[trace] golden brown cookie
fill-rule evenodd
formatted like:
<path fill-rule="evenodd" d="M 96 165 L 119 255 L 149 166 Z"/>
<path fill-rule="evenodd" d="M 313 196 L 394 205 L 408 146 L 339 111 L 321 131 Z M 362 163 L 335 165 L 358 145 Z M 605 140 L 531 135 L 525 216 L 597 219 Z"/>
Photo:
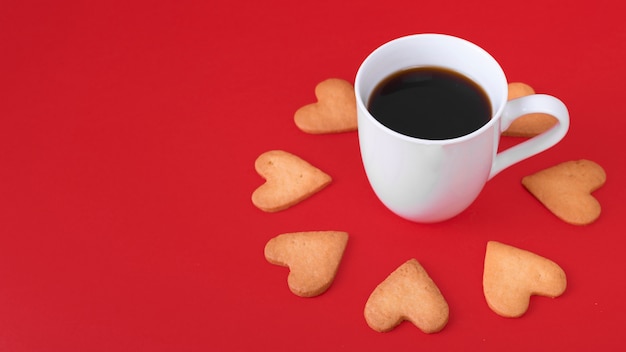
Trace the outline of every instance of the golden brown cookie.
<path fill-rule="evenodd" d="M 586 225 L 592 223 L 600 216 L 601 206 L 597 199 L 590 194 L 601 187 L 606 182 L 606 174 L 602 167 L 593 161 L 584 160 L 568 161 L 527 176 L 522 179 L 523 186 L 560 219 L 568 223 L 576 225 Z"/>
<path fill-rule="evenodd" d="M 336 133 L 353 131 L 357 130 L 356 100 L 353 85 L 343 79 L 332 78 L 324 81 L 318 84 L 315 89 L 315 94 L 318 100 L 317 102 L 304 106 L 297 110 L 294 116 L 295 123 L 302 131 L 313 134 Z"/>
<path fill-rule="evenodd" d="M 274 212 L 286 209 L 302 201 L 327 186 L 332 180 L 330 176 L 299 157 L 287 152 L 279 150 L 272 150 L 264 153 L 257 158 L 255 162 L 255 169 L 262 177 L 266 179 L 266 182 L 255 190 L 252 195 L 252 201 L 255 206 L 267 212 Z"/>
<path fill-rule="evenodd" d="M 264 252 L 267 261 L 274 264 L 288 267 L 290 271 L 288 277 L 288 286 L 293 293 L 302 297 L 311 297 L 319 295 L 329 288 L 334 279 L 348 241 L 348 233 L 339 231 L 313 231 L 311 232 L 299 232 L 283 234 L 273 238 L 267 242 Z"/>
<path fill-rule="evenodd" d="M 490 240 L 487 245 L 484 264 L 483 283 L 484 295 L 488 305 L 494 312 L 501 316 L 513 318 L 522 316 L 528 309 L 531 295 L 537 295 L 555 298 L 565 291 L 567 284 L 566 275 L 559 265 L 548 259 L 535 254 L 531 252 Z"/>
<path fill-rule="evenodd" d="M 366 303 L 364 313 L 367 324 L 374 330 L 380 332 L 388 332 L 405 320 L 410 321 L 425 333 L 434 333 L 443 329 L 448 322 L 449 314 L 449 306 L 437 286 L 429 276 L 425 270 L 416 259 L 410 259 L 399 267 L 374 289 Z"/>
<path fill-rule="evenodd" d="M 513 123 L 502 133 L 504 136 L 523 137 L 531 137 L 540 134 L 554 126 L 557 123 L 557 119 L 550 115 L 541 113 L 532 113 L 523 116 L 513 121 Z M 518 82 L 514 82 L 508 84 L 508 100 L 514 99 L 529 95 L 535 94 L 534 89 L 525 83 Z"/>

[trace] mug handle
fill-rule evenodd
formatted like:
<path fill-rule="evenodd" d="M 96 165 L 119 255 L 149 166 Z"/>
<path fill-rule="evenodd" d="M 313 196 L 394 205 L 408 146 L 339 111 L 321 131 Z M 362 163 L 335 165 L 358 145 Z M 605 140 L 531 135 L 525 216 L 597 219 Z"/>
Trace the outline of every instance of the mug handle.
<path fill-rule="evenodd" d="M 489 177 L 490 179 L 506 168 L 514 164 L 541 152 L 553 146 L 561 140 L 566 134 L 569 128 L 569 114 L 567 109 L 563 102 L 553 96 L 542 94 L 535 94 L 522 97 L 508 101 L 504 108 L 501 119 L 500 132 L 506 130 L 514 120 L 524 115 L 531 113 L 545 113 L 553 116 L 558 120 L 557 124 L 548 130 L 523 142 L 498 153 L 495 158 Z"/>

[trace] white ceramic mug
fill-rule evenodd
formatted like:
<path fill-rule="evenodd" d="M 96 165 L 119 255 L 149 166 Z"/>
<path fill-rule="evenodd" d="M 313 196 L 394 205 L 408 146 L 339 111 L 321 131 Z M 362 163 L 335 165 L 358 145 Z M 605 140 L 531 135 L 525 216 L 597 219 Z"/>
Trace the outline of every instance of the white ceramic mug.
<path fill-rule="evenodd" d="M 417 222 L 434 222 L 446 220 L 462 212 L 475 200 L 487 181 L 504 169 L 524 159 L 550 148 L 564 137 L 569 127 L 569 114 L 564 104 L 555 97 L 539 94 L 524 97 L 507 102 L 508 89 L 507 80 L 502 69 L 495 59 L 483 49 L 465 40 L 453 36 L 438 34 L 416 34 L 392 40 L 373 51 L 364 61 L 357 72 L 355 83 L 357 106 L 359 140 L 362 159 L 368 179 L 378 198 L 392 211 L 402 217 Z M 493 111 L 490 121 L 474 132 L 456 138 L 441 140 L 429 140 L 406 136 L 388 128 L 375 119 L 367 109 L 368 99 L 379 82 L 399 71 L 418 66 L 433 66 L 446 68 L 461 73 L 481 86 L 488 96 Z M 553 116 L 559 121 L 554 127 L 545 132 L 498 153 L 498 146 L 501 134 L 516 118 L 529 113 L 545 113 Z"/>

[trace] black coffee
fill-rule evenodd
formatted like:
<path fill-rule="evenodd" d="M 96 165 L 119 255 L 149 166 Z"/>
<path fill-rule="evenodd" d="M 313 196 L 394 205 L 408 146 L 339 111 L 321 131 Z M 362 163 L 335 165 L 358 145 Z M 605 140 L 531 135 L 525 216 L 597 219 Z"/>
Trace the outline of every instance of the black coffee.
<path fill-rule="evenodd" d="M 370 97 L 368 109 L 373 117 L 389 128 L 402 134 L 423 139 L 439 140 L 459 137 L 470 133 L 480 128 L 490 120 L 492 112 L 490 102 L 487 95 L 481 87 L 471 80 L 463 75 L 454 71 L 437 67 L 416 67 L 397 72 L 388 77 L 378 84 Z"/>

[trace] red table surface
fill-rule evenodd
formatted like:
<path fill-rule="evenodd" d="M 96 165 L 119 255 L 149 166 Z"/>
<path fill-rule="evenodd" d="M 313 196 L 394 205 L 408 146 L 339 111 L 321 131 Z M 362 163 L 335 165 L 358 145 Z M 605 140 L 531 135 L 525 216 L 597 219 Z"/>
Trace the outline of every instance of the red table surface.
<path fill-rule="evenodd" d="M 533 0 L 523 2 L 481 1 L 346 1 L 263 1 L 58 2 L 2 1 L 0 12 L 0 351 L 344 351 L 367 350 L 402 351 L 425 350 L 615 350 L 625 347 L 625 246 L 624 85 L 626 74 L 626 33 L 620 1 L 576 2 Z M 311 135 L 301 132 L 292 121 L 297 108 L 315 101 L 313 90 L 317 83 L 332 76 L 352 81 L 360 62 L 376 47 L 399 36 L 428 32 L 454 34 L 483 46 L 502 64 L 509 81 L 521 81 L 564 100 L 571 113 L 571 129 L 563 141 L 552 149 L 509 168 L 490 181 L 472 207 L 451 220 L 436 224 L 415 224 L 393 215 L 376 199 L 367 182 L 359 155 L 357 133 Z M 567 272 L 568 290 L 558 298 L 533 297 L 529 311 L 519 319 L 501 318 L 488 308 L 481 289 L 485 245 L 492 239 L 537 253 L 558 263 Z M 419 260 L 442 291 L 450 307 L 450 321 L 441 333 L 427 335 L 406 321 L 388 334 L 375 332 L 364 322 L 363 307 L 370 293 L 388 274 L 411 257 Z M 321 296 L 305 299 L 293 295 L 286 286 L 287 269 L 267 263 L 262 252 L 266 242 L 281 233 L 330 229 L 348 231 L 350 239 L 333 285 Z M 560 221 L 521 186 L 520 178 L 563 161 L 591 159 L 605 168 L 608 182 L 593 194 L 603 206 L 599 220 L 581 228 Z M 296 154 L 333 176 L 333 184 L 309 199 L 280 213 L 265 213 L 254 207 L 249 196 L 264 181 L 254 170 L 255 157 L 276 148 Z M 505 147 L 520 140 L 508 137 L 501 142 Z"/>

